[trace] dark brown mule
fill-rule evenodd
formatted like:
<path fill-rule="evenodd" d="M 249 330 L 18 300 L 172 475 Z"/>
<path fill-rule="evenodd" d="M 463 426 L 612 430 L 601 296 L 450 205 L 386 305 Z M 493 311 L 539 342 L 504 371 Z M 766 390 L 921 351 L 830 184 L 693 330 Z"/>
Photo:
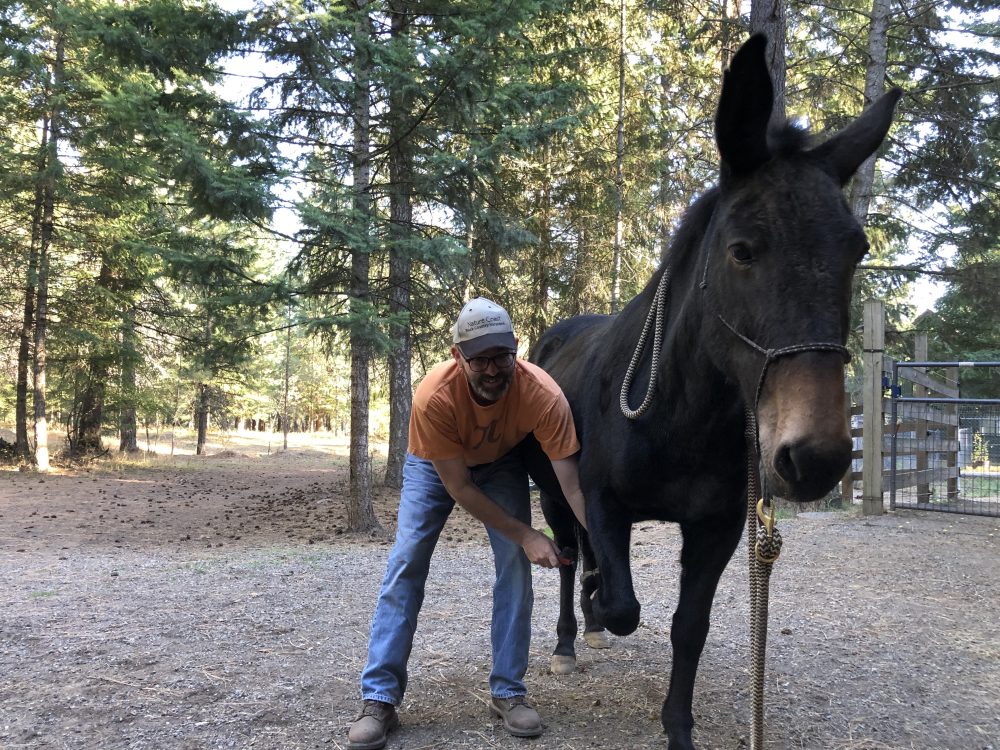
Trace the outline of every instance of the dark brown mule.
<path fill-rule="evenodd" d="M 864 160 L 874 153 L 888 131 L 899 90 L 886 94 L 845 129 L 817 147 L 807 147 L 805 135 L 791 127 L 767 133 L 774 95 L 764 59 L 765 39 L 757 35 L 742 45 L 725 76 L 715 124 L 721 182 L 691 206 L 661 266 L 645 288 L 618 316 L 582 316 L 559 323 L 543 335 L 530 355 L 560 383 L 573 409 L 582 445 L 580 472 L 591 534 L 580 546 L 588 630 L 606 629 L 621 636 L 635 631 L 640 615 L 629 564 L 631 524 L 651 518 L 680 523 L 682 539 L 680 596 L 671 627 L 673 665 L 662 717 L 671 750 L 690 750 L 694 677 L 707 635 L 712 602 L 720 575 L 734 552 L 743 528 L 746 478 L 745 407 L 756 405 L 764 479 L 776 495 L 800 501 L 814 500 L 830 490 L 843 475 L 852 457 L 843 383 L 852 276 L 868 245 L 840 190 Z M 654 378 L 651 408 L 634 421 L 625 418 L 618 404 L 624 376 L 664 272 L 669 272 L 661 364 L 651 373 L 649 343 L 637 369 L 630 404 L 635 409 Z M 538 470 L 545 512 L 560 546 L 577 546 L 578 529 L 558 497 L 558 488 Z M 573 570 L 563 569 L 558 654 L 572 657 L 576 623 L 573 611 Z M 592 615 L 587 610 L 595 586 Z"/>

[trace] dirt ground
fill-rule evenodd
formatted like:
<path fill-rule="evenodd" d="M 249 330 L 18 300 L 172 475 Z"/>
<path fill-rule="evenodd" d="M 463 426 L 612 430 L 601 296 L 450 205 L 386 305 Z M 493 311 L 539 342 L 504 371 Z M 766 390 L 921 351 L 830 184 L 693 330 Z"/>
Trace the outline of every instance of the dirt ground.
<path fill-rule="evenodd" d="M 344 534 L 345 448 L 335 440 L 296 442 L 284 453 L 276 439 L 238 434 L 211 446 L 208 458 L 176 454 L 125 462 L 109 459 L 45 475 L 0 471 L 0 748 L 194 749 L 207 748 L 341 748 L 359 704 L 357 678 L 365 657 L 368 627 L 389 547 L 388 540 Z M 808 513 L 778 522 L 786 542 L 773 576 L 766 690 L 766 748 L 1000 750 L 1000 520 L 899 512 L 868 521 L 849 513 Z M 578 643 L 578 672 L 559 678 L 547 672 L 556 616 L 558 578 L 554 571 L 537 570 L 534 630 L 528 684 L 547 729 L 536 741 L 511 739 L 487 714 L 488 632 L 492 565 L 484 531 L 456 510 L 436 553 L 411 663 L 410 684 L 390 748 L 581 750 L 585 748 L 666 748 L 658 718 L 670 664 L 669 623 L 676 597 L 679 535 L 672 525 L 646 524 L 636 528 L 632 560 L 644 617 L 638 632 L 598 652 Z M 721 584 L 695 691 L 696 741 L 703 750 L 745 748 L 749 722 L 746 552 L 740 549 Z M 380 491 L 376 511 L 388 530 L 394 526 L 395 492 Z"/>

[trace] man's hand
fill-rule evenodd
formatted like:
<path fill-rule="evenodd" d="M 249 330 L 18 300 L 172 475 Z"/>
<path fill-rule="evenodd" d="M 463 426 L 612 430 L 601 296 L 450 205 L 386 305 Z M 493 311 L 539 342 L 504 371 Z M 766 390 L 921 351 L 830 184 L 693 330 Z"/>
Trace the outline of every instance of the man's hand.
<path fill-rule="evenodd" d="M 531 563 L 547 568 L 557 567 L 561 564 L 559 558 L 559 551 L 554 542 L 540 532 L 532 529 L 525 536 L 522 547 L 526 555 Z"/>
<path fill-rule="evenodd" d="M 502 534 L 508 539 L 521 546 L 531 563 L 547 568 L 554 568 L 560 565 L 559 550 L 553 541 L 540 532 L 513 517 L 490 499 L 471 481 L 468 470 L 461 458 L 446 460 L 434 460 L 433 464 L 448 492 L 456 502 L 485 524 Z"/>
<path fill-rule="evenodd" d="M 433 464 L 448 492 L 455 501 L 477 519 L 501 534 L 514 543 L 522 547 L 532 563 L 553 567 L 558 564 L 556 546 L 542 534 L 510 514 L 494 502 L 473 483 L 463 459 L 459 458 L 444 460 L 432 460 Z M 541 560 L 553 560 L 548 566 Z"/>

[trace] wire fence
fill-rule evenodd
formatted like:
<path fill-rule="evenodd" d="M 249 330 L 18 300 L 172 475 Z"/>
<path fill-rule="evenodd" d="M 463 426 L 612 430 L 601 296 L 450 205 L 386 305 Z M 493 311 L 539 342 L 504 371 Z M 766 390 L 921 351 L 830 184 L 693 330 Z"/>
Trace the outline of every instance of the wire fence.
<path fill-rule="evenodd" d="M 892 397 L 890 483 L 891 507 L 916 509 L 1000 517 L 1000 399 L 973 399 L 957 397 L 957 377 L 953 396 L 947 397 L 935 392 L 934 384 L 925 373 L 934 364 L 943 371 L 972 366 L 1000 368 L 1000 363 L 919 363 L 897 363 L 894 367 Z M 910 371 L 920 384 L 906 387 Z M 942 389 L 950 389 L 952 385 L 941 379 Z"/>

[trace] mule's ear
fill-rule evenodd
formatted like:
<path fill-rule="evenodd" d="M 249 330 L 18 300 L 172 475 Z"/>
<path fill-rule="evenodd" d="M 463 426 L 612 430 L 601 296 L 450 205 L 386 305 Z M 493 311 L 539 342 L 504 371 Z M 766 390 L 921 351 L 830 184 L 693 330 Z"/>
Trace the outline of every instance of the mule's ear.
<path fill-rule="evenodd" d="M 736 175 L 752 172 L 770 158 L 767 142 L 767 131 L 773 105 L 773 87 L 765 58 L 767 39 L 763 34 L 756 34 L 743 44 L 734 56 L 724 75 L 721 94 L 715 121 L 715 135 L 721 158 L 723 175 L 728 173 Z"/>
<path fill-rule="evenodd" d="M 811 155 L 821 161 L 842 186 L 847 183 L 863 162 L 875 152 L 885 137 L 890 127 L 895 107 L 902 95 L 901 89 L 894 88 L 881 96 L 852 123 L 824 143 L 812 150 Z"/>

